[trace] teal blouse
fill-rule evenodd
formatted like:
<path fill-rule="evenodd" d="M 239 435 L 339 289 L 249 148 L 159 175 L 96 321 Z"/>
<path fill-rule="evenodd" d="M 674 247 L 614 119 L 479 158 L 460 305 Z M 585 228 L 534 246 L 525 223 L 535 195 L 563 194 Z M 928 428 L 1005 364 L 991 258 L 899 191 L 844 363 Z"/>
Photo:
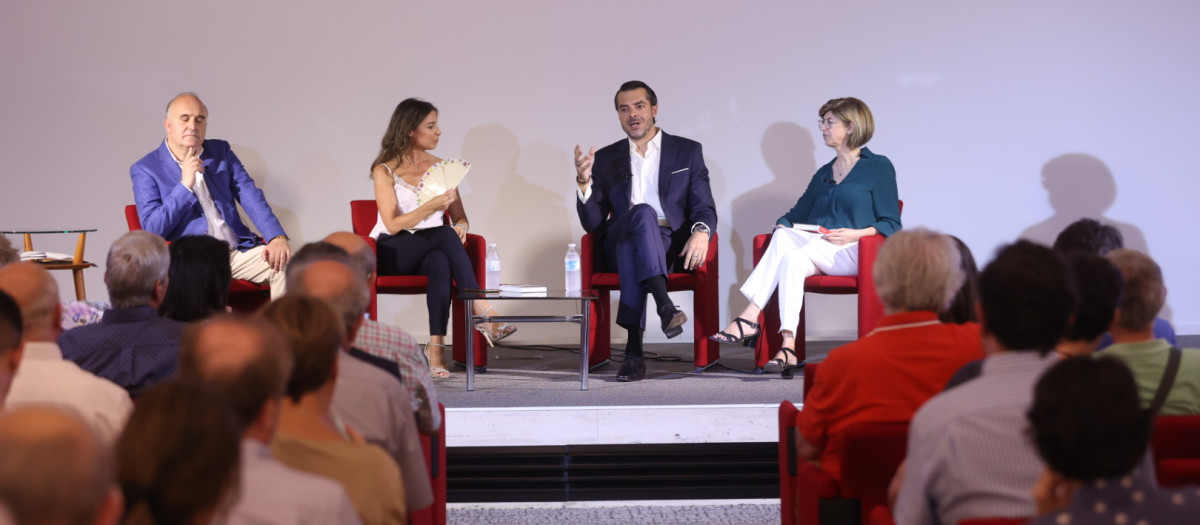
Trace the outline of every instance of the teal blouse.
<path fill-rule="evenodd" d="M 794 224 L 816 224 L 830 229 L 843 228 L 861 229 L 872 226 L 882 235 L 888 236 L 901 229 L 899 201 L 894 167 L 887 157 L 875 154 L 865 147 L 860 150 L 860 157 L 850 172 L 839 185 L 834 183 L 833 160 L 821 167 L 812 178 L 806 190 L 791 209 L 777 220 L 778 224 L 789 228 Z"/>

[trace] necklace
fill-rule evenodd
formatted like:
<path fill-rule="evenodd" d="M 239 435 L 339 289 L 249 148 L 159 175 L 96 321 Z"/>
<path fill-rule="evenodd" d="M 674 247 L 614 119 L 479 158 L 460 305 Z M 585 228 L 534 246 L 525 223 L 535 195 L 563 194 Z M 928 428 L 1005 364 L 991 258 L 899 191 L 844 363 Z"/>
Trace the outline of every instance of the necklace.
<path fill-rule="evenodd" d="M 860 157 L 856 154 L 849 162 L 839 157 L 838 157 L 833 166 L 834 179 L 835 183 L 840 183 L 849 173 Z"/>

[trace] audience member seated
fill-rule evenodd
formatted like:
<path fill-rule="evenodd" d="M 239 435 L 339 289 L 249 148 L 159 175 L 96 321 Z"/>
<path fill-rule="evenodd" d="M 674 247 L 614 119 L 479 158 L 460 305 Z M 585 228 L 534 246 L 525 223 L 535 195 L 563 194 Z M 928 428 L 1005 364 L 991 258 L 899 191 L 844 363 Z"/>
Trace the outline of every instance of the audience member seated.
<path fill-rule="evenodd" d="M 8 238 L 4 235 L 0 235 L 0 267 L 2 267 L 12 263 L 18 262 L 20 254 L 12 245 Z"/>
<path fill-rule="evenodd" d="M 368 354 L 386 358 L 395 361 L 399 367 L 402 381 L 412 399 L 419 429 L 423 434 L 435 434 L 441 425 L 441 415 L 438 409 L 438 399 L 426 359 L 415 338 L 398 327 L 365 318 L 352 346 Z M 324 242 L 340 247 L 348 253 L 351 261 L 361 275 L 365 275 L 368 287 L 373 286 L 376 280 L 376 257 L 372 249 L 361 237 L 350 232 L 336 232 L 324 238 Z"/>
<path fill-rule="evenodd" d="M 286 388 L 287 399 L 282 405 L 279 428 L 271 447 L 272 454 L 280 461 L 292 467 L 336 480 L 346 489 L 364 524 L 404 524 L 407 520 L 404 478 L 396 465 L 381 447 L 363 442 L 362 437 L 342 423 L 332 407 L 336 384 L 348 382 L 339 379 L 340 357 L 339 347 L 346 339 L 343 321 L 325 301 L 311 297 L 286 295 L 267 306 L 261 314 L 279 329 L 293 352 L 295 365 Z M 289 294 L 296 290 L 289 285 Z"/>
<path fill-rule="evenodd" d="M 178 363 L 179 344 L 184 324 L 172 319 L 159 317 L 158 311 L 168 287 L 167 273 L 170 262 L 167 244 L 159 237 L 146 231 L 134 231 L 124 235 L 114 242 L 108 254 L 104 278 L 112 305 L 104 314 L 99 323 L 79 327 L 62 333 L 57 341 L 65 358 L 74 362 L 84 369 L 119 385 L 135 396 L 152 384 L 162 381 L 174 373 Z"/>
<path fill-rule="evenodd" d="M 954 241 L 961 260 L 960 268 L 964 277 L 963 282 L 956 293 L 950 305 L 946 310 L 939 313 L 939 318 L 942 322 L 959 324 L 970 323 L 978 323 L 977 309 L 978 295 L 978 270 L 976 262 L 970 249 L 962 240 L 955 236 L 948 236 Z"/>
<path fill-rule="evenodd" d="M 323 260 L 307 263 L 291 261 L 287 273 L 288 294 L 314 297 L 328 301 L 341 319 L 346 332 L 341 347 L 351 349 L 337 354 L 337 382 L 333 400 L 333 411 L 349 425 L 359 431 L 367 441 L 380 446 L 389 453 L 399 467 L 404 477 L 407 508 L 415 511 L 433 503 L 433 496 L 409 395 L 397 377 L 398 369 L 396 363 L 354 350 L 351 346 L 364 319 L 370 296 L 362 275 L 355 271 L 347 256 L 343 261 Z"/>
<path fill-rule="evenodd" d="M 1053 246 L 1055 250 L 1064 253 L 1079 251 L 1105 257 L 1111 251 L 1124 248 L 1123 236 L 1119 230 L 1114 227 L 1090 218 L 1082 218 L 1067 226 L 1057 237 Z M 1154 337 L 1165 339 L 1173 346 L 1178 345 L 1174 329 L 1169 322 L 1161 318 L 1156 318 L 1154 322 Z M 1104 349 L 1113 343 L 1112 338 L 1109 334 L 1105 333 L 1098 344 L 1098 349 Z"/>
<path fill-rule="evenodd" d="M 187 331 L 181 351 L 180 376 L 206 382 L 224 393 L 230 401 L 243 431 L 241 442 L 241 493 L 229 516 L 228 525 L 311 524 L 360 524 L 356 509 L 342 486 L 335 481 L 287 467 L 272 457 L 269 447 L 277 429 L 286 385 L 291 373 L 293 357 L 281 335 L 271 324 L 259 319 L 218 315 Z"/>
<path fill-rule="evenodd" d="M 878 327 L 865 337 L 833 350 L 825 360 L 797 418 L 798 429 L 797 440 L 799 454 L 809 461 L 818 462 L 822 470 L 839 480 L 843 445 L 842 438 L 847 427 L 858 422 L 907 422 L 922 403 L 941 390 L 950 376 L 967 362 L 982 357 L 979 326 L 973 323 L 951 324 L 938 321 L 938 313 L 945 310 L 963 283 L 960 255 L 950 237 L 921 228 L 895 232 L 881 248 L 874 269 L 874 280 L 887 315 L 880 320 Z"/>
<path fill-rule="evenodd" d="M 89 373 L 73 363 L 64 359 L 56 341 L 61 330 L 60 318 L 62 309 L 56 282 L 47 271 L 33 263 L 21 262 L 0 268 L 0 290 L 10 295 L 19 306 L 23 323 L 23 354 L 9 392 L 6 404 L 9 408 L 25 404 L 39 403 L 63 405 L 73 409 L 90 424 L 106 443 L 111 443 L 121 431 L 132 407 L 132 403 L 127 392 L 112 382 Z"/>
<path fill-rule="evenodd" d="M 1110 332 L 1115 342 L 1101 353 L 1120 359 L 1130 368 L 1137 382 L 1143 405 L 1150 406 L 1160 383 L 1164 381 L 1164 374 L 1173 345 L 1165 339 L 1157 338 L 1154 332 L 1155 318 L 1165 302 L 1166 291 L 1160 267 L 1148 256 L 1134 250 L 1123 249 L 1110 252 L 1107 257 L 1120 271 L 1124 279 L 1124 289 Z M 1173 384 L 1159 413 L 1164 415 L 1200 414 L 1200 350 L 1183 348 Z"/>
<path fill-rule="evenodd" d="M 231 280 L 228 245 L 209 235 L 183 236 L 170 244 L 169 282 L 165 299 L 159 309 L 162 316 L 185 323 L 204 319 L 216 313 L 225 312 L 228 292 Z"/>
<path fill-rule="evenodd" d="M 1082 252 L 1072 252 L 1063 256 L 1071 269 L 1079 292 L 1079 299 L 1069 327 L 1055 347 L 1055 352 L 1061 357 L 1091 355 L 1096 349 L 1101 337 L 1106 334 L 1112 322 L 1117 303 L 1122 291 L 1122 280 L 1120 272 L 1104 257 Z M 982 361 L 975 361 L 961 368 L 947 383 L 946 388 L 951 388 L 976 377 L 981 373 Z"/>
<path fill-rule="evenodd" d="M 19 524 L 116 524 L 122 515 L 122 498 L 115 479 L 111 451 L 85 422 L 71 412 L 48 406 L 32 406 L 19 408 L 0 414 L 0 500 Z"/>
<path fill-rule="evenodd" d="M 115 447 L 118 479 L 125 496 L 125 525 L 221 524 L 230 504 L 237 497 L 240 455 L 239 438 L 241 431 L 232 408 L 222 394 L 209 386 L 193 380 L 172 380 L 150 387 L 141 397 Z"/>
<path fill-rule="evenodd" d="M 906 466 L 894 510 L 895 522 L 911 525 L 939 523 L 952 525 L 968 517 L 1032 517 L 1035 509 L 1029 489 L 1041 474 L 1041 464 L 1024 432 L 1026 412 L 1031 402 L 1034 382 L 1058 358 L 1048 355 L 1065 331 L 1077 297 L 1074 278 L 1059 253 L 1025 240 L 1002 248 L 992 262 L 982 271 L 979 281 L 983 348 L 987 354 L 980 377 L 934 396 L 917 411 L 910 426 Z"/>
<path fill-rule="evenodd" d="M 23 324 L 19 306 L 6 292 L 0 291 L 0 410 L 4 409 L 5 401 L 22 358 L 23 352 L 22 340 Z"/>
<path fill-rule="evenodd" d="M 1045 467 L 1033 490 L 1039 517 L 1033 525 L 1190 524 L 1200 519 L 1200 497 L 1194 487 L 1182 490 L 1159 489 L 1151 477 L 1140 473 L 1150 437 L 1152 414 L 1141 407 L 1137 386 L 1129 369 L 1116 359 L 1102 357 L 1098 359 L 1068 358 L 1051 368 L 1037 383 L 1032 406 L 1028 414 L 1029 432 Z"/>

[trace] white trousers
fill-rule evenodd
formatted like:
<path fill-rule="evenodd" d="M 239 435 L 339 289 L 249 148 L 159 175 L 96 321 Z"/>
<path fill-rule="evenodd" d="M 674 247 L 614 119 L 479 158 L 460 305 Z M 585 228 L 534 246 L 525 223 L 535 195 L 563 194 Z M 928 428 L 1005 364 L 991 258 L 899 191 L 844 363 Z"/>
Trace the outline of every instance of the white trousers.
<path fill-rule="evenodd" d="M 764 308 L 774 291 L 778 288 L 781 330 L 795 331 L 799 323 L 804 296 L 804 282 L 807 277 L 819 274 L 843 276 L 857 274 L 858 242 L 842 246 L 835 245 L 823 239 L 821 234 L 786 228 L 776 228 L 765 253 L 741 288 L 741 292 L 760 309 Z"/>
<path fill-rule="evenodd" d="M 283 295 L 285 291 L 285 272 L 273 270 L 263 256 L 266 249 L 265 245 L 260 245 L 247 251 L 242 252 L 235 249 L 230 252 L 230 264 L 233 279 L 241 279 L 258 284 L 270 282 L 271 298 L 273 300 Z"/>

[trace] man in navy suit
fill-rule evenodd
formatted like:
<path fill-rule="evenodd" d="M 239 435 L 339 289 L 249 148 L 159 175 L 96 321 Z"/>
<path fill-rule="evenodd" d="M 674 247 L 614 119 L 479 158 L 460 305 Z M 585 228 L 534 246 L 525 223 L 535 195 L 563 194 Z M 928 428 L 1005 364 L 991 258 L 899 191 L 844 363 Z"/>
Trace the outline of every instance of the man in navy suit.
<path fill-rule="evenodd" d="M 160 146 L 132 165 L 130 172 L 135 200 L 142 228 L 171 241 L 186 235 L 211 235 L 229 244 L 232 277 L 257 283 L 270 282 L 272 299 L 283 294 L 285 280 L 283 271 L 290 256 L 290 249 L 287 236 L 262 194 L 226 141 L 205 140 L 208 110 L 195 93 L 182 93 L 169 101 L 165 122 L 166 138 Z M 241 205 L 263 236 L 259 237 L 242 222 L 235 207 Z"/>
<path fill-rule="evenodd" d="M 624 362 L 617 375 L 617 381 L 639 381 L 645 376 L 642 341 L 647 293 L 654 297 L 663 332 L 670 338 L 679 335 L 688 317 L 671 302 L 667 292 L 667 274 L 671 271 L 689 271 L 699 267 L 705 259 L 717 218 L 700 144 L 688 139 L 667 134 L 656 127 L 657 95 L 642 81 L 628 81 L 619 88 L 614 101 L 621 126 L 628 137 L 599 150 L 593 148 L 586 155 L 578 144 L 575 149 L 576 181 L 579 189 L 577 211 L 585 231 L 597 234 L 601 268 L 619 273 L 620 299 L 616 322 L 629 333 Z"/>

